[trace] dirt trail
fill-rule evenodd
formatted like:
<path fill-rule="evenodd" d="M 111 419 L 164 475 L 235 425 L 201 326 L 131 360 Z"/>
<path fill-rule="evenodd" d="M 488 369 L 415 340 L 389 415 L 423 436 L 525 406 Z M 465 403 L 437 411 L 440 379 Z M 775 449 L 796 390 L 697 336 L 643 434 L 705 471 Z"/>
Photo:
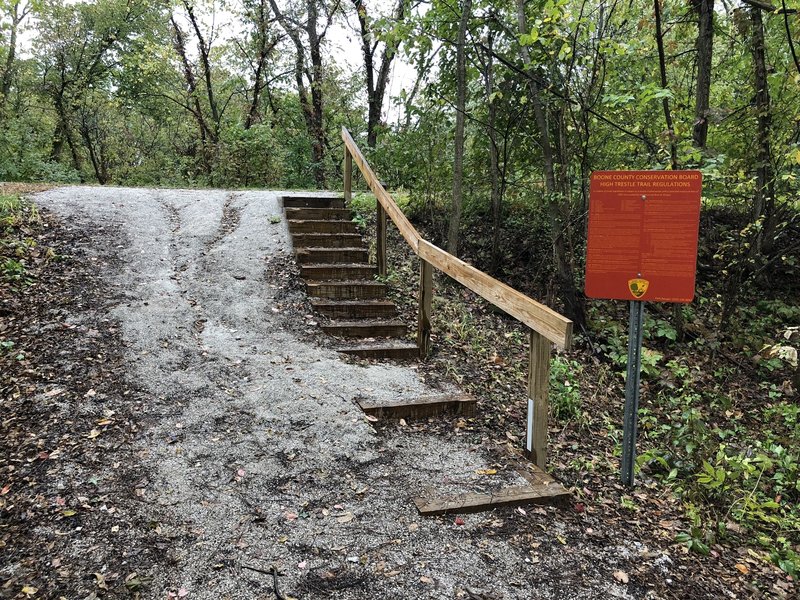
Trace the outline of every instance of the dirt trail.
<path fill-rule="evenodd" d="M 432 483 L 446 485 L 456 479 L 481 483 L 475 473 L 493 465 L 476 447 L 483 441 L 458 432 L 441 437 L 412 426 L 375 430 L 355 404 L 354 399 L 433 394 L 412 366 L 352 364 L 303 335 L 287 306 L 303 297 L 266 268 L 272 260 L 292 252 L 284 218 L 273 224 L 281 210 L 276 193 L 84 188 L 69 188 L 40 193 L 35 200 L 75 227 L 96 230 L 97 252 L 113 252 L 121 265 L 102 274 L 120 299 L 108 316 L 121 328 L 127 379 L 144 397 L 128 456 L 137 479 L 129 483 L 134 497 L 118 503 L 130 522 L 150 531 L 151 558 L 138 560 L 139 575 L 152 580 L 139 590 L 143 598 L 164 598 L 182 591 L 197 599 L 275 598 L 270 566 L 278 566 L 280 591 L 288 596 L 301 598 L 670 598 L 670 558 L 653 559 L 642 576 L 626 585 L 613 572 L 627 570 L 648 550 L 621 533 L 601 533 L 576 520 L 570 508 L 511 509 L 463 517 L 464 525 L 456 525 L 454 517 L 420 518 L 411 499 Z M 105 552 L 115 552 L 114 531 L 97 531 L 73 544 L 76 558 L 82 557 L 86 573 L 103 572 Z"/>

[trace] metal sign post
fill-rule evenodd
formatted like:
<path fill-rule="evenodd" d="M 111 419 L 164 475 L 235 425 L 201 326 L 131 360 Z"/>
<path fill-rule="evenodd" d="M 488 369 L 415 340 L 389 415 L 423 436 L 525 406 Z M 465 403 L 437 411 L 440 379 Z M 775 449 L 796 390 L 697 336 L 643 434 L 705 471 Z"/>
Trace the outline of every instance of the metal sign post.
<path fill-rule="evenodd" d="M 627 373 L 625 391 L 624 426 L 622 450 L 621 479 L 622 483 L 627 486 L 633 486 L 638 422 L 638 413 L 640 389 L 641 356 L 642 351 L 644 316 L 644 301 L 630 301 L 630 307 Z"/>
<path fill-rule="evenodd" d="M 634 483 L 644 310 L 644 302 L 690 303 L 695 293 L 696 260 L 702 189 L 702 174 L 698 171 L 594 171 L 590 181 L 590 198 L 586 261 L 585 293 L 589 298 L 630 300 L 629 347 L 625 400 L 621 474 L 622 483 L 631 487 Z"/>

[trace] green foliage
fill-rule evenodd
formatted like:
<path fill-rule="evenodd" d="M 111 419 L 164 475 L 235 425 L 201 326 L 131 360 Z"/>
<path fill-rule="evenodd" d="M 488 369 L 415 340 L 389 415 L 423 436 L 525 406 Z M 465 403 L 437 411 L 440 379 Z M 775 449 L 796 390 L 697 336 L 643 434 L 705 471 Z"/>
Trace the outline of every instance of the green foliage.
<path fill-rule="evenodd" d="M 550 374 L 550 407 L 554 418 L 560 422 L 565 423 L 572 421 L 580 421 L 582 414 L 582 408 L 579 381 L 583 366 L 578 362 L 558 355 L 551 361 Z"/>
<path fill-rule="evenodd" d="M 0 283 L 9 286 L 13 291 L 31 282 L 27 269 L 26 264 L 30 255 L 37 247 L 36 241 L 25 233 L 39 222 L 38 214 L 34 206 L 22 200 L 17 195 L 0 195 Z"/>

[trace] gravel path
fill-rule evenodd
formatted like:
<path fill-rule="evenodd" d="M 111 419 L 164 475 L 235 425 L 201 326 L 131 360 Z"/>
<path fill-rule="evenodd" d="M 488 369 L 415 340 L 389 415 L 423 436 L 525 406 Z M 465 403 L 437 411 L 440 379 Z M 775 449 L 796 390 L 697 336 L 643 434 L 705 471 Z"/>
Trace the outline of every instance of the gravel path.
<path fill-rule="evenodd" d="M 291 254 L 291 243 L 282 214 L 277 193 L 96 188 L 60 188 L 38 195 L 35 200 L 78 227 L 97 228 L 98 247 L 113 248 L 123 267 L 104 275 L 122 299 L 108 317 L 118 322 L 123 335 L 128 379 L 144 390 L 149 398 L 130 457 L 141 466 L 142 479 L 136 482 L 138 521 L 148 521 L 163 540 L 162 559 L 149 566 L 143 598 L 166 598 L 171 594 L 206 599 L 275 598 L 270 567 L 278 567 L 281 593 L 297 598 L 614 598 L 661 597 L 633 584 L 625 585 L 612 574 L 643 550 L 633 542 L 592 538 L 592 531 L 577 530 L 553 507 L 463 516 L 463 526 L 450 517 L 420 518 L 411 500 L 431 483 L 477 479 L 475 472 L 492 467 L 467 434 L 438 436 L 408 425 L 376 430 L 354 403 L 355 397 L 388 398 L 442 393 L 428 388 L 412 366 L 355 364 L 301 335 L 285 305 L 299 294 L 266 271 L 271 259 Z"/>

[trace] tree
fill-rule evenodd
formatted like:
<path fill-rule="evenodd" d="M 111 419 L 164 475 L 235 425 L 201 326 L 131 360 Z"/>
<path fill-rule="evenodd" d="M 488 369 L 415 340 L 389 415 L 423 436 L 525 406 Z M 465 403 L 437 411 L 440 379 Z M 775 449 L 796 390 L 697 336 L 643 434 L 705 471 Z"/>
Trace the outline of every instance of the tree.
<path fill-rule="evenodd" d="M 375 147 L 377 140 L 378 126 L 381 120 L 383 104 L 389 79 L 389 73 L 400 43 L 400 37 L 391 32 L 383 33 L 385 37 L 383 52 L 376 72 L 375 58 L 380 42 L 379 22 L 369 16 L 366 4 L 363 0 L 352 0 L 357 13 L 362 44 L 367 92 L 367 145 L 371 148 Z M 392 16 L 395 27 L 405 19 L 409 0 L 398 0 Z"/>
<path fill-rule="evenodd" d="M 453 190 L 449 224 L 447 238 L 447 249 L 452 255 L 457 255 L 463 203 L 463 181 L 464 175 L 463 168 L 465 140 L 464 141 L 467 78 L 466 69 L 466 36 L 472 9 L 472 0 L 462 0 L 456 47 L 456 85 L 457 89 L 455 109 L 456 117 L 454 147 Z"/>
<path fill-rule="evenodd" d="M 530 34 L 527 21 L 525 0 L 516 0 L 517 23 L 520 39 L 519 50 L 527 77 L 530 93 L 530 98 L 538 130 L 542 156 L 546 196 L 550 218 L 551 234 L 556 273 L 559 289 L 565 305 L 565 313 L 579 329 L 585 327 L 586 321 L 583 295 L 578 291 L 575 281 L 574 255 L 572 248 L 571 232 L 565 218 L 569 213 L 571 191 L 566 168 L 568 151 L 564 138 L 560 139 L 561 167 L 557 174 L 555 154 L 551 143 L 550 124 L 540 87 L 540 78 L 536 72 L 526 42 Z M 564 136 L 566 128 L 562 122 L 558 132 Z M 564 113 L 562 109 L 556 120 L 562 119 Z"/>
<path fill-rule="evenodd" d="M 695 120 L 693 126 L 693 143 L 700 151 L 705 150 L 708 136 L 708 115 L 710 103 L 711 78 L 714 34 L 713 28 L 714 14 L 714 0 L 695 0 L 694 4 L 698 20 L 698 32 L 696 45 L 697 57 L 697 74 L 695 100 Z"/>
<path fill-rule="evenodd" d="M 294 72 L 296 87 L 312 148 L 312 166 L 316 183 L 319 188 L 325 188 L 326 179 L 324 162 L 326 142 L 324 123 L 323 80 L 322 46 L 330 26 L 339 9 L 340 0 L 328 4 L 320 0 L 304 0 L 286 11 L 282 11 L 275 0 L 268 0 L 277 20 L 291 40 L 295 48 L 295 65 Z M 320 19 L 323 23 L 320 31 Z"/>
<path fill-rule="evenodd" d="M 5 63 L 0 78 L 0 114 L 4 112 L 8 97 L 11 92 L 15 74 L 17 43 L 19 29 L 21 24 L 28 15 L 32 9 L 32 5 L 29 1 L 14 0 L 9 1 L 0 2 L 0 8 L 8 17 L 8 43 L 6 49 Z"/>

